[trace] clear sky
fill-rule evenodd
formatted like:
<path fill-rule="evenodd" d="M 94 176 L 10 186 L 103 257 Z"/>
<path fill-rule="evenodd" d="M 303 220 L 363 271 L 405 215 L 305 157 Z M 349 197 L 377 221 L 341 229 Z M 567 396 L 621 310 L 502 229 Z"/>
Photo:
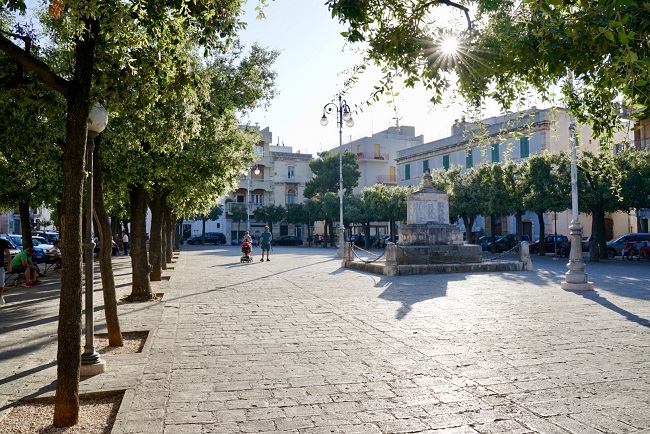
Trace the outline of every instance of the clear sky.
<path fill-rule="evenodd" d="M 281 52 L 275 66 L 279 94 L 268 109 L 259 109 L 243 119 L 253 125 L 257 124 L 262 128 L 268 126 L 273 134 L 273 142 L 293 147 L 294 152 L 314 153 L 338 146 L 339 138 L 335 117 L 331 117 L 328 125 L 324 128 L 319 122 L 323 112 L 323 106 L 334 99 L 340 89 L 346 76 L 343 71 L 357 63 L 362 56 L 352 49 L 344 47 L 344 41 L 340 33 L 345 28 L 331 17 L 323 0 L 283 0 L 271 1 L 266 13 L 266 19 L 256 20 L 254 9 L 258 0 L 249 0 L 245 17 L 249 27 L 239 35 L 243 42 L 249 44 L 255 41 L 261 45 Z M 427 100 L 427 93 L 422 90 L 399 89 L 401 95 L 396 98 L 401 125 L 415 126 L 417 136 L 423 133 L 425 142 L 449 135 L 454 120 L 462 117 L 462 107 L 457 103 L 448 103 L 444 106 L 431 107 Z M 355 124 L 353 128 L 343 127 L 343 142 L 370 135 L 395 125 L 393 106 L 386 103 L 391 98 L 385 97 L 371 107 L 364 107 L 363 112 L 355 113 L 353 117 Z M 361 81 L 345 98 L 353 109 L 368 99 L 378 78 L 377 74 L 364 74 Z"/>

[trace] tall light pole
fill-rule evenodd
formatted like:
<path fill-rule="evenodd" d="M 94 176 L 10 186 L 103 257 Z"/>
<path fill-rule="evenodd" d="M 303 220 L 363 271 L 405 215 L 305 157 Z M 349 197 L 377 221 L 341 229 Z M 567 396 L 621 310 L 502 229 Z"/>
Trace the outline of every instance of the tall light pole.
<path fill-rule="evenodd" d="M 339 190 L 340 210 L 339 243 L 336 256 L 339 258 L 343 258 L 343 248 L 345 240 L 345 230 L 343 216 L 343 173 L 342 154 L 343 150 L 342 131 L 343 121 L 350 128 L 354 126 L 354 122 L 351 116 L 351 110 L 346 101 L 342 99 L 340 92 L 338 98 L 338 106 L 336 103 L 332 102 L 326 104 L 323 109 L 323 115 L 320 121 L 321 125 L 325 126 L 328 125 L 328 121 L 327 114 L 331 114 L 336 113 L 339 130 Z"/>
<path fill-rule="evenodd" d="M 249 166 L 247 173 L 247 230 L 250 234 L 250 223 L 251 203 L 250 194 L 252 178 L 252 166 Z M 254 170 L 255 175 L 259 175 L 260 171 L 256 165 Z"/>
<path fill-rule="evenodd" d="M 572 220 L 569 227 L 571 238 L 570 257 L 567 265 L 568 271 L 565 275 L 565 281 L 561 283 L 561 288 L 565 290 L 572 290 L 576 291 L 587 290 L 593 290 L 593 285 L 588 281 L 588 277 L 584 270 L 586 266 L 583 260 L 582 245 L 582 226 L 579 220 L 578 193 L 577 170 L 577 156 L 578 138 L 575 120 L 571 116 L 570 130 L 571 150 L 571 187 L 572 209 Z M 574 77 L 570 73 L 571 84 Z"/>
<path fill-rule="evenodd" d="M 86 154 L 87 185 L 86 190 L 86 222 L 85 229 L 88 240 L 82 244 L 85 251 L 85 342 L 84 351 L 81 357 L 80 376 L 91 376 L 105 372 L 106 363 L 95 350 L 94 343 L 94 299 L 93 295 L 94 287 L 94 265 L 93 256 L 95 244 L 92 235 L 93 223 L 93 162 L 94 140 L 106 127 L 108 120 L 108 115 L 105 109 L 99 103 L 95 103 L 89 115 L 88 120 Z M 106 243 L 107 240 L 100 240 Z"/>

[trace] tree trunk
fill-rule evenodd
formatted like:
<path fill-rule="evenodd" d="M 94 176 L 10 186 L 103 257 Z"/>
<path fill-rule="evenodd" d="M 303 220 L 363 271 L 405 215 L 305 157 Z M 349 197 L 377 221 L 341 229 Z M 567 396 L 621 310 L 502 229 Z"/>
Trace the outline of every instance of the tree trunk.
<path fill-rule="evenodd" d="M 151 216 L 151 229 L 149 243 L 149 258 L 151 267 L 150 276 L 150 281 L 162 281 L 162 275 L 163 249 L 162 236 L 163 232 L 164 210 L 163 210 L 167 195 L 163 192 L 160 186 L 156 184 L 153 189 L 152 198 L 150 202 Z"/>
<path fill-rule="evenodd" d="M 495 215 L 490 215 L 490 224 L 491 240 L 490 247 L 491 253 L 496 253 L 496 245 L 495 247 L 496 235 L 495 233 L 496 229 L 496 220 Z"/>
<path fill-rule="evenodd" d="M 64 146 L 62 172 L 63 176 L 61 213 L 62 245 L 65 250 L 65 257 L 62 264 L 58 334 L 56 393 L 53 421 L 54 427 L 60 428 L 74 425 L 78 422 L 79 408 L 79 388 L 81 353 L 82 254 L 81 224 L 83 187 L 88 114 L 90 107 L 90 90 L 93 72 L 95 38 L 99 31 L 98 21 L 86 22 L 86 33 L 75 40 L 75 71 L 66 96 L 67 107 L 66 142 Z"/>
<path fill-rule="evenodd" d="M 130 253 L 132 265 L 132 291 L 128 299 L 130 301 L 143 301 L 153 299 L 154 295 L 151 290 L 149 275 L 151 271 L 146 248 L 146 216 L 147 212 L 146 197 L 146 193 L 143 185 L 129 185 L 131 217 L 131 229 L 130 240 L 131 246 Z"/>
<path fill-rule="evenodd" d="M 335 241 L 335 235 L 336 235 L 334 231 L 334 222 L 333 220 L 329 222 L 330 236 L 330 247 L 334 247 L 336 246 Z"/>
<path fill-rule="evenodd" d="M 173 259 L 174 239 L 174 232 L 175 224 L 172 214 L 172 210 L 170 206 L 165 205 L 164 215 L 165 227 L 165 246 L 164 255 L 165 253 L 164 269 L 166 269 L 166 264 L 171 263 Z"/>
<path fill-rule="evenodd" d="M 101 155 L 99 143 L 96 143 L 94 147 L 93 182 L 94 195 L 93 196 L 94 214 L 100 241 L 99 259 L 104 301 L 104 305 L 108 336 L 110 346 L 117 347 L 123 346 L 123 342 L 119 322 L 117 308 L 117 301 L 112 263 L 112 243 L 113 237 L 107 213 L 105 209 L 103 195 L 103 175 L 101 167 Z"/>
<path fill-rule="evenodd" d="M 365 248 L 368 249 L 371 247 L 370 236 L 370 222 L 365 222 L 367 223 L 363 223 L 364 232 L 365 244 Z"/>
<path fill-rule="evenodd" d="M 465 222 L 465 226 L 467 234 L 467 243 L 472 244 L 474 243 L 474 235 L 471 229 L 472 229 L 474 224 L 475 218 L 474 216 L 465 216 L 464 215 L 463 220 Z"/>
<path fill-rule="evenodd" d="M 21 228 L 22 239 L 23 245 L 23 251 L 29 248 L 33 248 L 32 229 L 29 208 L 29 204 L 25 202 L 20 201 L 18 205 L 19 209 Z"/>
<path fill-rule="evenodd" d="M 595 240 L 598 244 L 599 257 L 603 259 L 607 259 L 608 255 L 606 243 L 606 233 L 605 216 L 605 212 L 601 210 L 593 211 L 592 218 L 592 236 L 594 236 Z"/>
<path fill-rule="evenodd" d="M 183 231 L 183 221 L 182 219 L 177 222 L 176 222 L 174 234 L 174 249 L 176 250 L 180 250 Z"/>
<path fill-rule="evenodd" d="M 327 248 L 328 247 L 328 243 L 327 241 L 328 237 L 329 223 L 327 220 L 325 220 L 323 232 L 323 248 Z"/>
<path fill-rule="evenodd" d="M 519 242 L 523 241 L 523 215 L 523 211 L 516 211 L 516 220 L 517 234 L 518 240 Z"/>
<path fill-rule="evenodd" d="M 540 239 L 539 256 L 545 256 L 545 233 L 544 216 L 544 212 L 539 212 L 537 213 L 536 213 L 538 217 L 538 221 L 540 228 Z"/>

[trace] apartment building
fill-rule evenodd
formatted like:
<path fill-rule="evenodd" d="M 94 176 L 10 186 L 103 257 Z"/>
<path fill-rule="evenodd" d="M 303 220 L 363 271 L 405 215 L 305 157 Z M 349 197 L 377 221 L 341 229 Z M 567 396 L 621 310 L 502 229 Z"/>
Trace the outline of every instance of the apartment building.
<path fill-rule="evenodd" d="M 272 204 L 286 207 L 287 205 L 303 203 L 305 184 L 313 177 L 309 164 L 313 155 L 302 153 L 298 150 L 294 152 L 292 147 L 281 145 L 272 145 L 272 133 L 268 127 L 260 131 L 262 138 L 255 148 L 257 159 L 249 168 L 248 172 L 241 177 L 238 182 L 238 188 L 228 196 L 225 206 L 224 223 L 225 233 L 229 241 L 240 238 L 244 230 L 250 230 L 252 235 L 257 236 L 264 231 L 265 222 L 259 222 L 254 219 L 254 211 L 261 206 Z M 303 225 L 288 224 L 286 221 L 273 224 L 273 236 L 290 235 L 306 238 L 307 232 Z M 230 211 L 233 203 L 239 203 L 248 204 L 250 216 L 246 222 L 233 222 Z"/>
<path fill-rule="evenodd" d="M 483 119 L 480 123 L 458 122 L 452 126 L 450 136 L 399 151 L 396 159 L 398 168 L 398 184 L 403 185 L 419 185 L 425 170 L 448 169 L 453 166 L 470 168 L 483 162 L 502 162 L 508 160 L 520 162 L 532 155 L 545 151 L 556 152 L 571 150 L 570 130 L 571 116 L 562 108 L 539 109 L 533 108 L 512 114 Z M 545 218 L 545 234 L 554 233 L 568 235 L 571 216 L 569 211 L 556 214 L 550 213 Z M 630 216 L 625 213 L 618 213 L 608 216 L 608 239 L 618 234 L 633 231 L 635 225 L 631 225 Z M 584 125 L 578 125 L 579 149 L 595 151 L 600 147 L 600 140 L 594 136 L 591 127 Z M 539 239 L 540 231 L 537 216 L 528 212 L 523 218 L 524 232 L 533 240 Z M 516 232 L 515 216 L 505 216 L 496 221 L 497 235 L 503 235 Z M 624 122 L 615 136 L 615 143 L 627 143 L 630 138 L 630 130 Z M 478 218 L 472 232 L 489 233 L 490 225 L 486 218 Z M 580 219 L 585 234 L 591 234 L 591 218 L 581 214 Z"/>

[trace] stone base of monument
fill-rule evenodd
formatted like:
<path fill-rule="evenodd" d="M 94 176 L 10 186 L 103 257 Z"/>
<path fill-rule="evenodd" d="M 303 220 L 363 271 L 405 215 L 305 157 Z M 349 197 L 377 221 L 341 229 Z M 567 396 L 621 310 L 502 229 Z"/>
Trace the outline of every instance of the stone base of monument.
<path fill-rule="evenodd" d="M 356 260 L 344 260 L 342 266 L 351 269 L 389 276 L 399 276 L 421 274 L 465 273 L 486 272 L 504 272 L 533 270 L 530 260 L 527 245 L 522 246 L 518 260 L 483 261 L 480 245 L 445 245 L 423 246 L 405 246 L 389 243 L 386 248 L 385 260 L 381 261 L 368 262 Z"/>

